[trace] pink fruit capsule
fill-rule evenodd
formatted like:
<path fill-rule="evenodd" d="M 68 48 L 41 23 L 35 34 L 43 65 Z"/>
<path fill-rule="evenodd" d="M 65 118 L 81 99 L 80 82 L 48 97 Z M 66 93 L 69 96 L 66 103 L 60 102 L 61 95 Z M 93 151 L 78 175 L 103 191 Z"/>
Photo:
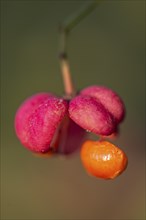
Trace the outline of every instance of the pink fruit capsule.
<path fill-rule="evenodd" d="M 51 142 L 58 125 L 60 124 L 66 113 L 68 108 L 68 105 L 66 101 L 60 98 L 58 98 L 48 93 L 41 93 L 33 96 L 29 98 L 21 105 L 16 114 L 15 119 L 15 127 L 16 133 L 19 139 L 24 146 L 30 150 L 36 152 L 40 152 L 44 153 L 48 151 L 49 151 Z"/>
<path fill-rule="evenodd" d="M 83 129 L 74 122 L 74 121 L 69 118 L 68 113 L 64 118 L 60 125 L 58 126 L 57 131 L 54 136 L 52 141 L 51 145 L 54 149 L 56 146 L 56 153 L 60 154 L 69 155 L 70 155 L 80 149 L 80 148 L 82 144 L 86 139 L 87 134 L 84 129 Z"/>
<path fill-rule="evenodd" d="M 112 114 L 116 121 L 116 123 L 120 123 L 124 118 L 125 114 L 125 109 L 124 104 L 121 98 L 112 90 L 106 87 L 102 86 L 91 86 L 84 89 L 80 92 L 80 94 L 96 98 L 101 102 L 108 111 Z"/>
<path fill-rule="evenodd" d="M 98 135 L 109 135 L 113 133 L 116 130 L 114 118 L 112 116 L 96 98 L 87 96 L 79 95 L 72 100 L 70 101 L 69 108 L 69 112 L 70 118 L 83 128 L 87 130 L 97 134 Z"/>

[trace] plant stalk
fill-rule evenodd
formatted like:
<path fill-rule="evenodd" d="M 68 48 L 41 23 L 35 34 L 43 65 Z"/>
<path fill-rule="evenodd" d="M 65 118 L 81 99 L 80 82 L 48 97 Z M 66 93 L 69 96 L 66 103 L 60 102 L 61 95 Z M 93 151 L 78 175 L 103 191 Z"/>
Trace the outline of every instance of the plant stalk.
<path fill-rule="evenodd" d="M 75 88 L 73 84 L 73 82 L 71 76 L 69 64 L 67 56 L 67 38 L 72 29 L 86 17 L 92 12 L 94 11 L 97 6 L 99 2 L 100 1 L 95 0 L 87 3 L 78 11 L 63 22 L 60 28 L 60 52 L 59 56 L 60 60 L 62 75 L 64 84 L 65 94 L 66 98 L 70 99 L 71 98 L 76 94 Z"/>

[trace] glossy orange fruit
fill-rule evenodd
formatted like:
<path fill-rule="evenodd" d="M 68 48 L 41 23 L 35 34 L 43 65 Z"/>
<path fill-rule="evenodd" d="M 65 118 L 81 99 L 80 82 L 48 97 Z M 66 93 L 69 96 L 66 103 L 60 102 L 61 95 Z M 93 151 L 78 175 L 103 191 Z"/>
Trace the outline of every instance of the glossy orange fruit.
<path fill-rule="evenodd" d="M 113 179 L 123 172 L 126 169 L 128 161 L 126 154 L 120 149 L 111 143 L 107 141 L 91 141 L 89 140 L 83 143 L 81 150 L 81 159 L 84 166 L 87 172 L 93 176 L 105 179 Z"/>

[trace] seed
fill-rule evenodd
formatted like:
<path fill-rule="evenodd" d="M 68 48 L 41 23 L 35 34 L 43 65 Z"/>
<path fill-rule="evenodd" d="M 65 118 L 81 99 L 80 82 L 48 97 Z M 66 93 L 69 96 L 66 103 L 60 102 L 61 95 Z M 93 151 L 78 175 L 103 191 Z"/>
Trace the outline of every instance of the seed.
<path fill-rule="evenodd" d="M 83 143 L 81 150 L 81 158 L 83 165 L 88 173 L 96 177 L 106 179 L 113 179 L 119 175 L 126 169 L 128 161 L 126 154 L 119 148 L 111 143 L 107 141 L 91 141 L 89 140 Z"/>

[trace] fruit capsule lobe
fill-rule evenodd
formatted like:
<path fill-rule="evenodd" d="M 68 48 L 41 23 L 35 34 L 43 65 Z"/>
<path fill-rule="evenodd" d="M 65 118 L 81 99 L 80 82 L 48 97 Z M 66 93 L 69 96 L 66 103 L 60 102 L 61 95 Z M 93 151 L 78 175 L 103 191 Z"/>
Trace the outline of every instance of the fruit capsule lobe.
<path fill-rule="evenodd" d="M 89 141 L 89 140 L 83 143 L 81 150 L 81 158 L 83 165 L 88 173 L 96 177 L 106 179 L 113 179 L 123 172 L 126 169 L 128 161 L 126 154 L 119 148 L 107 141 Z"/>

